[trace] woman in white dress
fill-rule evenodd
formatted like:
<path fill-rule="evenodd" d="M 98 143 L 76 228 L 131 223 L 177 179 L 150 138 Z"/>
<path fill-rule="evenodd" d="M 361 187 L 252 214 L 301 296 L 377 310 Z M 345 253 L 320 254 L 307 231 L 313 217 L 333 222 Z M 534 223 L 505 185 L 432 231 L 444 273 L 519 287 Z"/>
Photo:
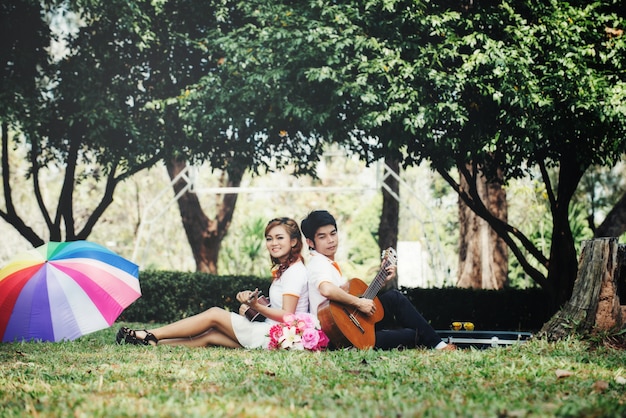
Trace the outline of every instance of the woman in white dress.
<path fill-rule="evenodd" d="M 266 318 L 263 322 L 253 322 L 238 313 L 230 312 L 218 307 L 213 307 L 201 313 L 158 328 L 139 330 L 133 330 L 123 326 L 117 333 L 116 340 L 118 344 L 152 345 L 163 344 L 188 346 L 193 347 L 220 346 L 234 348 L 266 348 L 269 342 L 269 330 L 271 326 L 281 321 L 286 314 L 301 313 L 309 311 L 307 275 L 301 253 L 303 246 L 302 236 L 297 223 L 291 218 L 277 218 L 270 221 L 265 230 L 265 239 L 272 263 L 272 283 L 269 290 L 270 306 L 262 305 L 257 297 L 258 291 L 245 290 L 238 293 L 236 297 L 239 302 L 250 307 Z"/>

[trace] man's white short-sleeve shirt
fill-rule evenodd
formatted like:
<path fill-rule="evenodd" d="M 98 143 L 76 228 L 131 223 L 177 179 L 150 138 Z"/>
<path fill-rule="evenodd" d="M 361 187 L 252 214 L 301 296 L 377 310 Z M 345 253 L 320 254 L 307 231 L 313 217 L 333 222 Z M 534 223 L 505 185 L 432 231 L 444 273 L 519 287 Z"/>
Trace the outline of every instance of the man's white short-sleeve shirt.
<path fill-rule="evenodd" d="M 333 266 L 333 261 L 324 255 L 312 250 L 310 260 L 306 263 L 308 282 L 309 304 L 311 314 L 316 314 L 320 304 L 324 302 L 326 298 L 322 296 L 319 290 L 320 284 L 326 281 L 339 286 L 343 285 L 346 281 L 337 267 Z"/>

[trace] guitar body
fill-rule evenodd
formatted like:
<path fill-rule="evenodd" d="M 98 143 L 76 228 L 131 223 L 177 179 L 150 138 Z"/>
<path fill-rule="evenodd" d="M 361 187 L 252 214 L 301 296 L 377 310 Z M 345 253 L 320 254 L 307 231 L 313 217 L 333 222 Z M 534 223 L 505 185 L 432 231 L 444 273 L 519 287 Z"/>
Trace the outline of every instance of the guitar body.
<path fill-rule="evenodd" d="M 245 317 L 250 321 L 255 322 L 262 322 L 267 318 L 254 309 L 248 306 L 245 312 Z M 262 295 L 258 297 L 258 303 L 264 306 L 271 306 L 269 299 Z"/>
<path fill-rule="evenodd" d="M 353 346 L 359 349 L 364 349 L 373 347 L 375 343 L 375 324 L 383 318 L 384 314 L 384 310 L 380 301 L 376 296 L 373 299 L 376 309 L 374 314 L 370 316 L 359 311 L 354 307 L 327 300 L 319 306 L 318 315 L 322 328 L 332 343 L 338 348 L 348 347 Z M 349 288 L 348 292 L 354 296 L 361 297 L 368 288 L 367 284 L 361 280 L 356 278 L 348 281 Z"/>

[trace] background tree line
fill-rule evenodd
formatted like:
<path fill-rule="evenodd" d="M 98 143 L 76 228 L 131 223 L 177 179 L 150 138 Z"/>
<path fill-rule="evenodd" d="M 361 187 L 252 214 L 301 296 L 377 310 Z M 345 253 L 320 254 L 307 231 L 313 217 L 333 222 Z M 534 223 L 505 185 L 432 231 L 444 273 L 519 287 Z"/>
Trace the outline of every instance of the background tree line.
<path fill-rule="evenodd" d="M 289 168 L 295 176 L 312 173 L 326 146 L 334 143 L 368 163 L 383 160 L 398 171 L 426 161 L 459 195 L 462 228 L 459 274 L 470 284 L 498 278 L 503 283 L 510 251 L 525 274 L 551 294 L 556 307 L 569 298 L 577 268 L 576 242 L 571 225 L 572 204 L 585 173 L 598 167 L 613 167 L 625 151 L 624 15 L 617 1 L 531 2 L 397 1 L 393 0 L 284 2 L 176 1 L 8 1 L 1 6 L 3 24 L 0 111 L 2 126 L 3 219 L 35 246 L 46 240 L 86 239 L 112 201 L 117 185 L 162 160 L 173 180 L 190 164 L 205 162 L 222 174 L 222 185 L 237 187 L 246 172 L 258 174 Z M 238 195 L 225 193 L 208 211 L 181 180 L 174 187 L 183 224 L 199 270 L 216 271 L 220 245 L 231 222 Z M 528 176 L 542 183 L 549 209 L 549 245 L 542 249 L 527 231 L 535 227 L 508 223 L 505 190 L 511 180 Z M 46 225 L 47 233 L 36 232 L 13 202 L 10 147 L 26 147 L 30 168 L 28 173 L 39 212 Z M 398 210 L 392 194 L 400 187 L 390 178 L 384 193 L 377 239 L 382 248 L 397 240 Z M 75 192 L 77 184 L 95 178 L 103 184 L 84 222 L 76 223 Z M 600 223 L 592 216 L 589 225 L 597 235 L 624 233 L 625 198 L 620 194 L 612 211 Z M 64 175 L 53 200 L 39 180 L 41 169 L 55 167 Z M 53 56 L 50 45 L 65 45 Z"/>

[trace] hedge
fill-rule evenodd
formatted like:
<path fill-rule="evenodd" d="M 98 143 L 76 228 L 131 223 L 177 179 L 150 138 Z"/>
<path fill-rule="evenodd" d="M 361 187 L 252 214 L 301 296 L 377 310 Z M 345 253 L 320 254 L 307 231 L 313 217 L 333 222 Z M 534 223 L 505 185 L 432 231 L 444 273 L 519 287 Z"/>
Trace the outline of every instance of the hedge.
<path fill-rule="evenodd" d="M 539 289 L 520 290 L 510 289 L 495 291 L 452 288 L 431 289 L 411 288 L 400 289 L 436 329 L 448 329 L 453 321 L 466 321 L 473 322 L 476 330 L 538 331 L 554 312 L 550 308 L 549 298 Z M 267 296 L 271 278 L 263 278 L 252 276 L 217 276 L 204 273 L 164 271 L 142 271 L 139 277 L 143 295 L 122 313 L 119 320 L 143 323 L 167 323 L 196 314 L 214 306 L 222 307 L 228 310 L 237 311 L 239 304 L 234 297 L 239 290 L 259 288 Z"/>
<path fill-rule="evenodd" d="M 412 288 L 401 289 L 430 323 L 437 329 L 449 329 L 452 322 L 456 321 L 465 322 L 472 322 L 475 326 L 475 330 L 522 331 L 534 332 L 539 330 L 550 318 L 555 311 L 547 294 L 539 288 L 528 289 L 480 290 L 457 288 L 426 289 Z"/>
<path fill-rule="evenodd" d="M 147 271 L 140 271 L 140 284 L 143 295 L 122 313 L 120 320 L 133 322 L 148 323 L 146 322 L 167 323 L 196 314 L 214 306 L 220 307 L 236 312 L 240 306 L 235 297 L 237 292 L 247 289 L 253 290 L 258 287 L 267 296 L 271 278 L 262 278 L 251 276 L 217 276 L 204 273 L 167 271 Z"/>

